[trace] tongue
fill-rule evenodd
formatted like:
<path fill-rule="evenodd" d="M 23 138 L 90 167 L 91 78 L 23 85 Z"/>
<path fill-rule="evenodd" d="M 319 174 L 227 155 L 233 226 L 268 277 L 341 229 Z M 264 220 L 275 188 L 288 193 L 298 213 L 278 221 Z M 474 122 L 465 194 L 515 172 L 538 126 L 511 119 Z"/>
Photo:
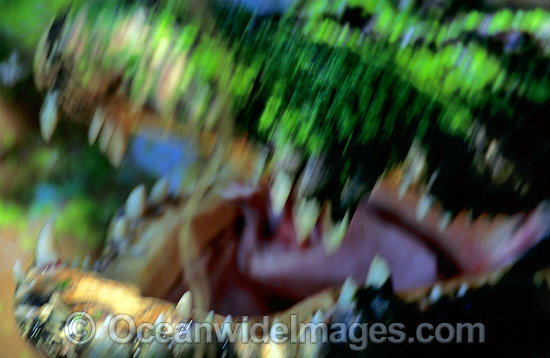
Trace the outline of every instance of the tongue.
<path fill-rule="evenodd" d="M 240 271 L 263 286 L 270 293 L 295 300 L 303 298 L 329 286 L 340 285 L 349 275 L 362 283 L 365 279 L 372 259 L 378 254 L 382 255 L 390 265 L 394 290 L 399 291 L 426 285 L 464 273 L 470 275 L 501 267 L 514 261 L 520 254 L 540 240 L 548 228 L 550 221 L 549 210 L 542 207 L 532 213 L 491 219 L 484 216 L 472 223 L 467 214 L 462 212 L 442 233 L 438 228 L 439 220 L 442 214 L 437 208 L 430 211 L 425 219 L 419 223 L 416 218 L 416 206 L 420 197 L 418 192 L 410 191 L 403 199 L 398 199 L 396 187 L 386 180 L 371 196 L 369 200 L 359 206 L 351 222 L 350 228 L 337 252 L 327 256 L 321 242 L 321 233 L 318 226 L 305 244 L 298 244 L 289 212 L 280 221 L 274 234 L 266 239 L 262 234 L 266 215 L 258 211 L 266 210 L 268 204 L 243 207 L 245 223 L 238 250 L 238 263 Z"/>
<path fill-rule="evenodd" d="M 404 198 L 398 200 L 396 187 L 389 182 L 385 182 L 356 210 L 348 231 L 339 249 L 333 255 L 326 254 L 322 242 L 322 233 L 318 226 L 303 244 L 297 242 L 290 210 L 286 211 L 273 230 L 265 229 L 274 226 L 268 215 L 269 209 L 268 191 L 264 188 L 229 187 L 224 193 L 225 205 L 241 207 L 242 217 L 231 224 L 218 239 L 222 241 L 210 254 L 208 271 L 213 308 L 221 313 L 242 314 L 260 314 L 282 308 L 328 287 L 342 284 L 350 275 L 358 282 L 364 282 L 372 260 L 378 254 L 384 257 L 390 265 L 394 290 L 402 291 L 427 285 L 454 275 L 479 273 L 511 263 L 523 252 L 537 242 L 548 228 L 550 221 L 549 210 L 543 206 L 528 215 L 490 219 L 483 217 L 471 224 L 465 212 L 460 214 L 443 233 L 438 230 L 438 223 L 441 213 L 437 208 L 429 212 L 425 219 L 418 224 L 415 213 L 420 194 L 411 190 Z M 217 215 L 211 215 L 210 225 L 217 225 Z M 442 270 L 444 262 L 450 266 L 451 270 Z M 280 298 L 274 306 L 273 297 Z"/>

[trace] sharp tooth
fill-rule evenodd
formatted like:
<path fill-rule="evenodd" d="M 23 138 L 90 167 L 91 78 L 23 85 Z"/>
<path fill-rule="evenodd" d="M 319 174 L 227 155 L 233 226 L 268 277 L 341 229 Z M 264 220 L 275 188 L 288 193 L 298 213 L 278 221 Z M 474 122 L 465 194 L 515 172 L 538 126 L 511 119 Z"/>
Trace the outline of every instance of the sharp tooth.
<path fill-rule="evenodd" d="M 95 110 L 95 112 L 92 120 L 89 127 L 88 136 L 88 140 L 90 145 L 94 144 L 97 139 L 98 136 L 103 125 L 105 118 L 103 111 L 99 108 Z"/>
<path fill-rule="evenodd" d="M 79 258 L 77 257 L 75 257 L 72 263 L 71 267 L 74 268 L 78 268 L 80 267 Z"/>
<path fill-rule="evenodd" d="M 104 154 L 111 140 L 113 133 L 115 129 L 115 125 L 114 121 L 110 120 L 106 120 L 99 136 L 99 147 L 101 152 Z"/>
<path fill-rule="evenodd" d="M 444 212 L 439 219 L 438 226 L 438 228 L 439 232 L 443 232 L 449 227 L 452 217 L 452 213 L 448 212 Z"/>
<path fill-rule="evenodd" d="M 321 310 L 317 310 L 315 314 L 313 316 L 311 320 L 311 323 L 315 324 L 319 324 L 324 322 L 324 315 L 322 311 Z"/>
<path fill-rule="evenodd" d="M 177 313 L 180 317 L 182 321 L 187 321 L 190 317 L 192 310 L 192 295 L 190 291 L 188 291 L 184 293 L 184 294 L 180 299 L 175 309 Z"/>
<path fill-rule="evenodd" d="M 271 205 L 274 213 L 277 217 L 281 214 L 284 208 L 291 191 L 292 185 L 292 179 L 289 175 L 282 171 L 279 171 L 276 175 L 272 185 L 270 189 Z"/>
<path fill-rule="evenodd" d="M 112 233 L 112 237 L 113 237 L 115 241 L 119 241 L 119 240 L 124 238 L 128 235 L 129 227 L 127 219 L 124 217 L 119 217 L 115 223 Z"/>
<path fill-rule="evenodd" d="M 204 320 L 203 323 L 209 324 L 213 323 L 214 316 L 214 312 L 212 309 L 207 315 Z"/>
<path fill-rule="evenodd" d="M 340 246 L 344 238 L 346 233 L 349 226 L 349 210 L 340 222 L 333 224 L 331 216 L 329 211 L 327 213 L 325 221 L 325 225 L 323 225 L 323 234 L 322 239 L 323 245 L 327 254 L 332 254 L 336 252 Z"/>
<path fill-rule="evenodd" d="M 372 260 L 366 281 L 366 287 L 372 287 L 375 289 L 379 289 L 389 280 L 391 273 L 389 266 L 385 259 L 379 255 L 376 255 L 374 259 Z"/>
<path fill-rule="evenodd" d="M 85 270 L 89 270 L 90 268 L 90 255 L 87 255 L 84 259 L 82 263 L 82 269 Z"/>
<path fill-rule="evenodd" d="M 429 212 L 432 206 L 433 206 L 434 200 L 432 196 L 425 194 L 424 193 L 418 203 L 416 210 L 416 218 L 417 222 L 422 222 Z"/>
<path fill-rule="evenodd" d="M 13 277 L 15 282 L 17 282 L 21 281 L 24 277 L 24 271 L 20 260 L 17 260 L 14 265 L 13 270 Z"/>
<path fill-rule="evenodd" d="M 308 236 L 309 237 L 318 220 L 321 208 L 319 204 L 314 198 L 310 200 L 300 200 L 295 208 L 293 215 L 294 225 L 296 232 L 298 244 L 302 244 Z"/>
<path fill-rule="evenodd" d="M 411 179 L 409 175 L 406 175 L 402 180 L 400 186 L 398 190 L 398 198 L 401 199 L 404 197 L 411 183 Z"/>
<path fill-rule="evenodd" d="M 54 238 L 55 220 L 52 218 L 47 221 L 41 231 L 38 238 L 35 257 L 36 262 L 38 266 L 42 266 L 48 264 L 54 263 L 60 259 L 60 256 L 55 246 Z"/>
<path fill-rule="evenodd" d="M 52 137 L 59 120 L 58 110 L 57 107 L 58 91 L 53 91 L 48 93 L 45 100 L 40 113 L 40 120 L 41 134 L 44 140 L 49 143 Z"/>
<path fill-rule="evenodd" d="M 457 292 L 456 297 L 461 298 L 466 294 L 468 290 L 468 286 L 465 282 L 461 284 Z"/>
<path fill-rule="evenodd" d="M 358 287 L 357 285 L 351 277 L 348 277 L 343 285 L 337 302 L 337 306 L 341 308 L 346 309 L 350 306 L 353 301 L 356 291 Z"/>
<path fill-rule="evenodd" d="M 168 178 L 164 177 L 160 179 L 159 179 L 151 191 L 149 198 L 150 202 L 154 205 L 156 205 L 161 203 L 168 197 L 169 182 Z"/>
<path fill-rule="evenodd" d="M 142 183 L 134 189 L 129 196 L 126 202 L 125 209 L 125 214 L 129 219 L 134 220 L 141 218 L 145 211 L 146 207 L 146 194 L 145 187 Z"/>
<path fill-rule="evenodd" d="M 440 284 L 436 284 L 432 289 L 429 296 L 429 300 L 431 304 L 433 304 L 437 302 L 442 296 L 443 292 L 442 293 L 442 288 Z"/>
<path fill-rule="evenodd" d="M 114 130 L 110 141 L 107 148 L 107 156 L 114 167 L 118 167 L 123 159 L 127 144 L 126 137 L 124 130 L 120 125 Z"/>

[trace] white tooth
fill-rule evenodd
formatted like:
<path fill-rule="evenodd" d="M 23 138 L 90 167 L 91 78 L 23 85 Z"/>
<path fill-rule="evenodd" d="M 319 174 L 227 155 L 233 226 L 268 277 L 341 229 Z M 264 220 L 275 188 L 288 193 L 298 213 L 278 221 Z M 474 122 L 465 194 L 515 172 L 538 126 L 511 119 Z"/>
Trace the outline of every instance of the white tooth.
<path fill-rule="evenodd" d="M 14 265 L 13 270 L 13 277 L 15 282 L 17 282 L 21 281 L 24 277 L 24 271 L 20 260 L 17 260 Z"/>
<path fill-rule="evenodd" d="M 82 265 L 82 269 L 85 270 L 89 270 L 90 268 L 90 255 L 87 255 L 84 259 Z"/>
<path fill-rule="evenodd" d="M 134 189 L 130 194 L 126 202 L 125 207 L 125 215 L 131 220 L 133 220 L 141 218 L 145 211 L 146 207 L 146 192 L 145 187 L 142 183 Z"/>
<path fill-rule="evenodd" d="M 312 199 L 310 200 L 300 200 L 298 205 L 293 214 L 294 225 L 296 232 L 298 244 L 302 244 L 311 233 L 316 224 L 318 220 L 321 208 L 316 199 Z"/>
<path fill-rule="evenodd" d="M 57 107 L 58 91 L 52 91 L 47 95 L 43 105 L 41 109 L 40 116 L 40 120 L 41 134 L 44 140 L 49 143 L 52 137 L 59 120 L 58 110 Z"/>
<path fill-rule="evenodd" d="M 432 196 L 425 194 L 423 194 L 418 203 L 416 210 L 416 218 L 417 222 L 422 222 L 429 212 L 434 202 L 434 200 Z"/>
<path fill-rule="evenodd" d="M 456 297 L 460 298 L 464 296 L 467 292 L 468 290 L 468 286 L 465 282 L 461 284 L 456 295 Z"/>
<path fill-rule="evenodd" d="M 274 213 L 277 217 L 281 214 L 284 208 L 291 191 L 292 185 L 292 178 L 281 170 L 276 175 L 270 190 L 271 205 Z"/>
<path fill-rule="evenodd" d="M 75 257 L 72 263 L 71 267 L 74 268 L 78 268 L 80 267 L 79 258 L 77 257 Z"/>
<path fill-rule="evenodd" d="M 213 323 L 214 315 L 215 315 L 213 310 L 209 312 L 205 318 L 203 322 L 204 323 L 209 324 Z"/>
<path fill-rule="evenodd" d="M 55 246 L 54 238 L 55 220 L 52 218 L 46 222 L 39 235 L 37 243 L 35 258 L 37 266 L 42 266 L 48 264 L 54 263 L 60 259 L 60 256 Z"/>
<path fill-rule="evenodd" d="M 124 238 L 128 235 L 129 227 L 127 219 L 125 217 L 121 217 L 116 220 L 116 221 L 113 228 L 112 235 L 115 241 L 117 241 Z"/>
<path fill-rule="evenodd" d="M 192 310 L 192 295 L 190 291 L 188 291 L 184 293 L 184 294 L 180 299 L 175 309 L 177 313 L 180 317 L 182 321 L 187 321 L 190 317 Z"/>
<path fill-rule="evenodd" d="M 353 302 L 353 298 L 355 294 L 358 287 L 357 285 L 351 277 L 348 277 L 342 287 L 337 303 L 338 307 L 346 309 L 350 307 L 348 306 Z"/>
<path fill-rule="evenodd" d="M 104 154 L 111 140 L 113 133 L 115 129 L 115 125 L 114 121 L 110 120 L 106 120 L 99 136 L 99 147 L 101 152 Z"/>
<path fill-rule="evenodd" d="M 376 255 L 372 261 L 369 270 L 366 281 L 366 287 L 372 287 L 375 289 L 380 289 L 387 281 L 390 277 L 391 272 L 388 264 L 384 258 L 380 255 Z"/>
<path fill-rule="evenodd" d="M 103 111 L 99 108 L 95 110 L 95 112 L 92 120 L 89 127 L 88 136 L 88 140 L 90 145 L 94 144 L 97 139 L 98 136 L 103 125 L 105 118 Z"/>
<path fill-rule="evenodd" d="M 120 126 L 114 130 L 110 141 L 107 148 L 107 156 L 114 167 L 118 167 L 123 159 L 126 148 L 127 143 L 125 133 L 122 127 Z"/>
<path fill-rule="evenodd" d="M 159 179 L 151 191 L 149 198 L 150 202 L 154 205 L 160 204 L 161 203 L 167 198 L 169 186 L 169 182 L 168 178 L 164 177 L 160 179 Z"/>
<path fill-rule="evenodd" d="M 439 233 L 440 232 L 444 232 L 449 226 L 452 218 L 452 214 L 449 212 L 444 212 L 439 219 L 438 226 Z"/>
<path fill-rule="evenodd" d="M 330 213 L 327 212 L 327 219 L 323 228 L 323 235 L 322 240 L 325 251 L 328 255 L 335 253 L 339 248 L 344 238 L 346 233 L 349 226 L 349 210 L 340 222 L 337 223 L 333 223 Z"/>
<path fill-rule="evenodd" d="M 433 304 L 437 302 L 442 296 L 443 292 L 442 293 L 442 288 L 440 284 L 436 284 L 432 289 L 429 296 L 430 303 Z"/>
<path fill-rule="evenodd" d="M 398 190 L 398 198 L 401 199 L 404 197 L 411 183 L 411 179 L 409 175 L 406 175 L 402 180 L 400 186 Z"/>
<path fill-rule="evenodd" d="M 311 323 L 315 324 L 319 324 L 324 322 L 324 315 L 322 311 L 321 310 L 317 310 L 315 314 L 313 316 L 311 320 Z"/>

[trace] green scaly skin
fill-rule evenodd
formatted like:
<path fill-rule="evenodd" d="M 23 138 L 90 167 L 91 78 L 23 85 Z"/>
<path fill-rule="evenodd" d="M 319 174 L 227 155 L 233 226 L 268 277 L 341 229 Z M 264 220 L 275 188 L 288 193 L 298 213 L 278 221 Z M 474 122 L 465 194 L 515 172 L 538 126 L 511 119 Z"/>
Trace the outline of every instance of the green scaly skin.
<path fill-rule="evenodd" d="M 417 11 L 413 2 L 408 9 L 398 9 L 388 1 L 350 1 L 331 6 L 318 1 L 297 5 L 282 16 L 253 16 L 245 10 L 219 6 L 211 13 L 198 16 L 184 4 L 178 9 L 180 16 L 174 18 L 172 10 L 147 13 L 150 31 L 145 44 L 108 47 L 121 24 L 144 10 L 133 5 L 123 8 L 99 3 L 71 10 L 59 35 L 61 39 L 72 33 L 76 16 L 85 14 L 85 28 L 96 32 L 80 54 L 57 46 L 50 54 L 51 65 L 42 68 L 48 80 L 39 86 L 63 91 L 67 77 L 85 88 L 95 73 L 103 73 L 115 88 L 96 90 L 90 94 L 101 105 L 117 94 L 127 96 L 131 107 L 138 111 L 151 107 L 158 116 L 156 125 L 163 127 L 170 121 L 191 123 L 195 128 L 215 128 L 228 118 L 235 122 L 236 130 L 272 147 L 276 159 L 283 148 L 299 153 L 297 162 L 277 165 L 294 180 L 298 180 L 308 160 L 320 164 L 321 178 L 304 177 L 305 187 L 300 194 L 305 198 L 315 198 L 319 204 L 330 203 L 333 221 L 340 221 L 373 187 L 381 175 L 404 161 L 413 142 L 417 141 L 427 157 L 426 171 L 422 175 L 426 184 L 433 178 L 430 190 L 448 211 L 472 210 L 475 218 L 481 213 L 510 213 L 531 209 L 549 194 L 545 184 L 550 174 L 538 164 L 550 155 L 545 115 L 550 89 L 547 79 L 549 50 L 545 28 L 550 22 L 550 13 L 540 10 L 512 11 L 508 9 L 486 12 L 477 9 L 459 10 L 442 16 L 439 10 Z M 162 86 L 161 65 L 184 58 L 185 64 L 178 85 L 170 87 L 168 98 L 158 100 Z M 227 104 L 229 114 L 213 113 L 220 103 Z M 497 148 L 486 156 L 491 141 Z M 66 98 L 78 105 L 83 98 Z M 53 45 L 53 39 L 48 39 L 46 49 Z M 530 61 L 524 61 L 526 52 L 531 55 Z M 63 75 L 55 76 L 60 67 Z"/>

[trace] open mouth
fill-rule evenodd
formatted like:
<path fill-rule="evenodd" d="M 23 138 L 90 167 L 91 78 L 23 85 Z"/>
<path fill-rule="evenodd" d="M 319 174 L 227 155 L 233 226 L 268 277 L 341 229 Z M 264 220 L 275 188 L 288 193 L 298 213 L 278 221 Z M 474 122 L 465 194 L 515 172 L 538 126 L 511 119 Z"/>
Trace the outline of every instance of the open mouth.
<path fill-rule="evenodd" d="M 398 177 L 390 174 L 357 209 L 345 238 L 331 251 L 335 244 L 328 242 L 324 234 L 322 219 L 318 220 L 309 236 L 300 241 L 289 200 L 280 216 L 274 217 L 266 187 L 248 187 L 233 183 L 215 195 L 222 199 L 196 217 L 193 222 L 193 239 L 198 245 L 198 254 L 191 266 L 185 266 L 178 254 L 179 225 L 176 218 L 186 200 L 166 191 L 161 201 L 149 198 L 147 206 L 137 219 L 127 223 L 124 235 L 116 232 L 121 230 L 118 224 L 129 209 L 128 205 L 113 221 L 99 271 L 110 278 L 137 283 L 143 292 L 176 302 L 189 287 L 183 278 L 195 277 L 182 271 L 191 269 L 204 274 L 195 276 L 198 280 L 208 278 L 202 284 L 207 290 L 211 308 L 220 314 L 243 315 L 266 314 L 282 310 L 326 288 L 341 285 L 350 275 L 357 282 L 365 281 L 372 261 L 378 254 L 386 259 L 391 269 L 394 289 L 401 294 L 451 279 L 464 280 L 504 268 L 515 262 L 521 254 L 538 242 L 548 230 L 550 214 L 544 203 L 530 213 L 492 217 L 484 215 L 474 219 L 465 211 L 452 219 L 435 204 L 428 208 L 422 208 L 422 191 L 412 187 L 401 198 L 398 192 Z M 158 185 L 168 185 L 161 180 L 151 192 L 158 192 Z"/>

